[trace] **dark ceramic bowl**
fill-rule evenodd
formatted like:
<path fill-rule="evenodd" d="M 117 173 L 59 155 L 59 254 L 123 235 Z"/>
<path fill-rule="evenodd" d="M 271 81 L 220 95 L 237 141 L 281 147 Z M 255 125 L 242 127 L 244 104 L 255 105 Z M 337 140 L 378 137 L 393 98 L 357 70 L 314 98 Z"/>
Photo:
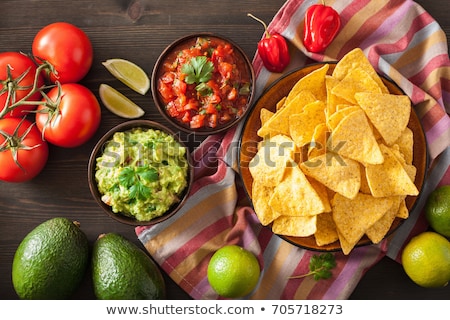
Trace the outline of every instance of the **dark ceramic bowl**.
<path fill-rule="evenodd" d="M 319 63 L 317 64 L 309 65 L 289 73 L 282 77 L 266 90 L 254 105 L 244 124 L 240 142 L 239 161 L 240 171 L 247 194 L 251 201 L 253 179 L 249 169 L 249 164 L 251 160 L 257 152 L 258 143 L 262 140 L 257 134 L 258 129 L 261 127 L 260 112 L 263 107 L 275 113 L 277 103 L 282 98 L 287 95 L 297 81 L 317 69 L 324 65 Z M 417 170 L 416 177 L 414 182 L 418 190 L 421 191 L 425 179 L 427 168 L 427 146 L 424 132 L 419 119 L 413 108 L 412 109 L 408 126 L 412 131 L 414 135 L 414 140 L 413 163 Z M 339 251 L 341 248 L 339 241 L 323 246 L 317 246 L 314 236 L 302 237 L 280 236 L 285 240 L 299 247 L 310 250 L 321 251 Z M 391 94 L 404 95 L 403 91 L 393 82 L 385 78 L 381 78 Z M 409 211 L 413 210 L 416 203 L 421 194 L 417 196 L 406 196 L 406 205 Z M 402 223 L 404 219 L 396 218 L 386 236 L 392 234 Z M 356 246 L 368 245 L 372 243 L 365 235 L 357 244 Z M 330 63 L 330 68 L 328 72 L 331 74 L 335 67 L 336 63 Z"/>
<path fill-rule="evenodd" d="M 92 195 L 98 204 L 108 216 L 122 223 L 135 226 L 153 225 L 162 222 L 175 214 L 183 205 L 189 194 L 190 188 L 192 184 L 194 174 L 194 170 L 189 150 L 185 144 L 180 140 L 179 136 L 166 127 L 158 123 L 147 120 L 131 120 L 118 125 L 109 130 L 96 144 L 90 156 L 88 166 L 88 181 L 90 190 Z M 148 128 L 162 131 L 174 137 L 177 142 L 187 150 L 186 154 L 188 165 L 187 185 L 180 196 L 180 201 L 172 205 L 163 215 L 154 218 L 148 221 L 140 221 L 132 217 L 119 213 L 112 212 L 111 206 L 102 201 L 102 195 L 99 190 L 95 176 L 96 170 L 97 158 L 101 156 L 106 143 L 112 139 L 113 135 L 117 132 L 124 132 L 134 128 Z"/>
<path fill-rule="evenodd" d="M 210 33 L 198 33 L 183 37 L 171 43 L 160 55 L 154 67 L 151 78 L 151 90 L 155 104 L 159 111 L 165 119 L 178 129 L 188 133 L 194 133 L 200 135 L 209 135 L 224 131 L 234 126 L 246 116 L 254 99 L 255 83 L 255 74 L 251 62 L 242 49 L 231 40 L 219 35 Z M 168 64 L 173 65 L 177 55 L 182 49 L 192 46 L 199 38 L 209 39 L 214 45 L 220 42 L 225 42 L 233 47 L 233 55 L 235 59 L 237 68 L 243 76 L 250 81 L 249 94 L 245 95 L 246 101 L 242 114 L 222 123 L 219 120 L 216 128 L 205 126 L 193 129 L 190 125 L 170 115 L 167 110 L 167 101 L 164 101 L 159 89 L 159 80 L 163 75 Z M 219 74 L 217 68 L 213 73 Z"/>

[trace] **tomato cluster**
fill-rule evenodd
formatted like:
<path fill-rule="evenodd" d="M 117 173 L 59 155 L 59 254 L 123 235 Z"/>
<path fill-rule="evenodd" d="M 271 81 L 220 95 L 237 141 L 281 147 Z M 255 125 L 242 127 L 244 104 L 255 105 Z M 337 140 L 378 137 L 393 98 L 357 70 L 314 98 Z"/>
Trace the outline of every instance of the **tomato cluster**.
<path fill-rule="evenodd" d="M 48 143 L 61 147 L 77 147 L 88 141 L 99 127 L 101 116 L 100 104 L 94 94 L 86 87 L 78 83 L 89 72 L 93 59 L 93 49 L 90 39 L 81 29 L 71 24 L 63 22 L 57 22 L 45 26 L 36 34 L 32 44 L 32 54 L 28 55 L 17 52 L 4 52 L 0 54 L 0 180 L 11 182 L 22 182 L 32 179 L 41 172 L 47 162 L 49 150 Z"/>

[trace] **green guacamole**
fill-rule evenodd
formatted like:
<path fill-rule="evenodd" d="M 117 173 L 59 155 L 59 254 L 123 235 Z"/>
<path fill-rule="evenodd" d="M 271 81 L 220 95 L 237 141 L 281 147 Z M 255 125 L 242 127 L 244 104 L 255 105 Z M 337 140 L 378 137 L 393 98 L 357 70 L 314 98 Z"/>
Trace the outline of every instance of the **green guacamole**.
<path fill-rule="evenodd" d="M 159 130 L 142 128 L 136 128 L 128 131 L 115 133 L 112 138 L 105 145 L 102 156 L 97 159 L 95 176 L 99 190 L 102 195 L 102 201 L 112 207 L 113 212 L 133 217 L 139 221 L 147 221 L 162 215 L 174 204 L 180 201 L 180 196 L 186 187 L 188 178 L 188 169 L 187 150 L 182 146 L 171 136 Z"/>

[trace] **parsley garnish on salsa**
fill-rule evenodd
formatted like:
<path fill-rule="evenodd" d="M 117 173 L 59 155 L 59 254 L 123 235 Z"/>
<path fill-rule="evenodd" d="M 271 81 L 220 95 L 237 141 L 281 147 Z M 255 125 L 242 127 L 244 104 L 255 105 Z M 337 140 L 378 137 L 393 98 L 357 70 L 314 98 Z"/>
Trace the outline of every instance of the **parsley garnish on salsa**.
<path fill-rule="evenodd" d="M 246 110 L 250 95 L 251 84 L 250 79 L 250 72 L 247 67 L 244 60 L 240 55 L 235 53 L 233 46 L 225 40 L 213 37 L 209 38 L 199 37 L 179 48 L 171 55 L 167 59 L 163 65 L 163 70 L 158 80 L 158 90 L 166 106 L 166 112 L 173 118 L 193 129 L 206 127 L 214 128 L 240 117 Z"/>

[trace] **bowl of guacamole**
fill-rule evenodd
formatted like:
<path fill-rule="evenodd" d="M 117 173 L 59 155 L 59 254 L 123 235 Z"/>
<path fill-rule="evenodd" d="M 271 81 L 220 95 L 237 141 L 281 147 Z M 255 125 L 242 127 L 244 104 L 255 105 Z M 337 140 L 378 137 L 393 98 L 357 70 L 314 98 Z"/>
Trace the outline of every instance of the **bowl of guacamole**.
<path fill-rule="evenodd" d="M 193 168 L 188 147 L 170 129 L 158 123 L 147 120 L 131 120 L 118 125 L 107 132 L 96 144 L 90 156 L 88 167 L 88 180 L 91 192 L 94 198 L 107 214 L 116 220 L 131 225 L 151 225 L 161 222 L 176 213 L 183 204 L 188 195 L 193 177 Z"/>

